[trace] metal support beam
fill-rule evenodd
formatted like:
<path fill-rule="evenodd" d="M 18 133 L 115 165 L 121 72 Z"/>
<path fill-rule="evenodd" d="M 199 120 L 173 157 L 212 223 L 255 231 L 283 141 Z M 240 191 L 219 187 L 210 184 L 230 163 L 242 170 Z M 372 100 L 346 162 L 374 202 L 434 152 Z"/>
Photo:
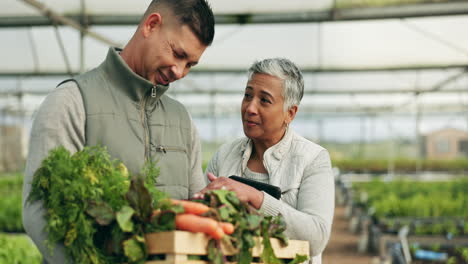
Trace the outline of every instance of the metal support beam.
<path fill-rule="evenodd" d="M 434 64 L 435 65 L 405 65 L 388 67 L 384 66 L 380 67 L 347 68 L 307 67 L 302 67 L 301 70 L 304 73 L 344 73 L 379 72 L 415 71 L 434 70 L 464 69 L 468 68 L 468 64 L 442 64 L 438 65 Z M 229 74 L 241 74 L 245 75 L 246 73 L 247 65 L 246 68 L 227 68 L 223 69 L 217 68 L 209 68 L 195 67 L 190 73 L 190 75 L 203 74 L 220 74 L 224 73 Z M 64 71 L 57 71 L 53 72 L 45 71 L 34 71 L 30 72 L 26 71 L 22 72 L 15 72 L 0 72 L 0 77 L 12 77 L 25 76 L 29 77 L 40 76 L 65 76 L 69 74 Z M 77 73 L 73 72 L 74 76 Z"/>
<path fill-rule="evenodd" d="M 78 20 L 71 19 L 60 14 L 54 11 L 46 6 L 40 2 L 35 0 L 20 0 L 26 3 L 35 8 L 43 14 L 48 22 L 49 26 L 57 24 L 66 25 L 71 27 L 99 41 L 111 46 L 117 47 L 121 47 L 122 45 L 111 40 L 97 33 L 91 31 L 76 21 L 80 21 Z M 34 26 L 33 24 L 29 26 Z"/>
<path fill-rule="evenodd" d="M 421 106 L 419 102 L 419 98 L 417 96 L 414 103 L 415 105 L 415 132 L 416 152 L 416 174 L 420 173 L 422 168 L 422 164 L 421 162 L 423 158 L 424 153 L 422 151 L 422 146 L 423 142 L 421 130 L 421 121 L 422 115 L 421 110 Z"/>
<path fill-rule="evenodd" d="M 421 94 L 426 93 L 449 94 L 468 93 L 468 89 L 464 88 L 460 88 L 445 90 L 418 89 L 397 90 L 387 89 L 380 90 L 378 89 L 373 90 L 369 89 L 361 89 L 345 90 L 337 89 L 333 90 L 329 89 L 323 90 L 312 90 L 305 87 L 304 95 L 328 95 L 332 96 L 337 95 L 379 95 L 402 94 Z M 211 95 L 215 94 L 218 95 L 240 95 L 242 90 L 200 90 L 196 89 L 192 90 L 180 89 L 169 89 L 168 94 L 176 96 Z M 40 96 L 48 94 L 51 90 L 41 90 L 23 91 L 19 95 L 17 91 L 7 90 L 0 91 L 0 97 L 17 96 L 29 95 L 36 96 Z M 405 105 L 410 103 L 406 102 Z"/>
<path fill-rule="evenodd" d="M 393 5 L 395 6 L 374 7 L 351 8 L 335 9 L 333 18 L 334 16 L 335 21 L 350 20 L 384 19 L 407 18 L 418 17 L 443 16 L 464 15 L 468 14 L 468 3 L 465 1 L 446 1 L 448 2 L 432 3 L 409 4 Z"/>
<path fill-rule="evenodd" d="M 412 71 L 435 70 L 444 70 L 460 68 L 468 68 L 468 64 L 426 64 L 424 65 L 406 65 L 388 66 L 366 67 L 350 67 L 346 68 L 340 67 L 300 67 L 303 73 L 338 73 L 361 72 L 384 72 L 407 71 Z M 248 66 L 245 68 L 226 68 L 222 69 L 218 68 L 206 68 L 196 67 L 191 71 L 191 75 L 198 73 L 238 73 L 245 74 Z"/>
<path fill-rule="evenodd" d="M 401 94 L 417 94 L 432 93 L 437 92 L 438 94 L 442 93 L 447 94 L 464 93 L 468 93 L 468 88 L 458 88 L 436 91 L 438 90 L 426 89 L 363 89 L 354 89 L 350 90 L 336 89 L 328 89 L 324 90 L 318 89 L 308 89 L 308 87 L 305 87 L 304 94 L 307 95 L 364 95 L 362 94 L 371 95 L 378 95 Z M 168 93 L 176 95 L 195 95 L 210 94 L 214 93 L 220 95 L 241 94 L 242 90 L 192 90 L 178 89 L 176 90 L 169 90 Z"/>
<path fill-rule="evenodd" d="M 82 31 L 80 31 L 80 50 L 79 54 L 80 58 L 80 65 L 79 69 L 80 73 L 86 72 L 85 71 L 85 33 Z M 88 24 L 86 10 L 85 0 L 81 0 L 80 2 L 81 6 L 81 25 L 86 28 Z"/>
<path fill-rule="evenodd" d="M 34 38 L 31 27 L 28 30 L 28 36 L 30 44 L 32 56 L 34 68 L 34 71 L 38 71 L 39 69 L 39 58 L 36 43 L 34 39 Z"/>
<path fill-rule="evenodd" d="M 417 89 L 415 93 L 414 94 L 414 98 L 411 98 L 403 103 L 394 106 L 388 111 L 397 111 L 400 109 L 404 108 L 413 103 L 417 101 L 419 95 L 423 93 L 431 93 L 439 91 L 452 82 L 453 82 L 461 78 L 465 75 L 468 70 L 466 67 L 464 70 L 449 77 L 439 82 L 432 87 L 428 89 Z M 464 90 L 466 93 L 466 89 L 461 89 Z"/>
<path fill-rule="evenodd" d="M 55 25 L 54 30 L 59 47 L 64 61 L 67 72 L 70 77 L 73 77 L 72 72 L 71 64 L 66 51 L 65 46 L 61 37 L 59 30 L 57 26 L 56 27 Z"/>
<path fill-rule="evenodd" d="M 409 118 L 414 113 L 414 109 L 405 108 L 399 109 L 396 111 L 390 112 L 389 110 L 391 106 L 362 107 L 346 106 L 315 106 L 301 105 L 297 117 L 308 117 L 313 116 L 318 118 L 333 117 L 343 117 L 352 116 L 356 117 L 374 115 L 378 117 L 390 115 L 395 117 L 400 116 Z M 440 116 L 455 115 L 464 118 L 468 112 L 459 105 L 452 104 L 438 105 L 431 105 L 421 105 L 421 112 L 425 117 L 432 116 Z M 192 116 L 202 117 L 200 116 L 212 117 L 206 106 L 201 106 L 199 105 L 195 106 L 185 104 Z M 238 116 L 239 105 L 234 105 L 224 110 L 218 109 L 217 117 L 219 118 L 229 116 Z"/>
<path fill-rule="evenodd" d="M 369 20 L 439 16 L 468 15 L 468 4 L 465 0 L 456 2 L 434 3 L 406 4 L 394 6 L 372 7 L 348 8 L 334 8 L 323 11 L 313 11 L 289 13 L 253 14 L 246 13 L 242 14 L 229 14 L 215 15 L 216 24 L 260 24 L 283 23 L 298 23 L 331 22 L 355 20 Z M 142 14 L 114 15 L 95 14 L 88 16 L 89 25 L 137 25 L 140 21 Z M 34 16 L 12 17 L 0 17 L 0 27 L 50 26 L 52 24 L 50 20 L 45 17 L 38 16 Z M 48 9 L 43 9 L 43 5 L 35 0 L 22 0 L 42 11 L 48 17 L 60 18 L 59 22 L 64 24 L 80 22 L 81 14 L 76 14 L 65 16 L 60 15 L 54 12 L 50 13 Z"/>
<path fill-rule="evenodd" d="M 369 107 L 365 109 L 352 106 L 328 106 L 301 106 L 296 118 L 315 118 L 323 120 L 327 118 L 335 118 L 352 117 L 369 116 L 370 113 L 379 117 L 385 117 L 385 116 L 410 118 L 412 113 L 414 115 L 414 109 L 403 108 L 393 112 L 389 112 L 388 110 L 391 106 L 383 107 Z M 447 116 L 447 115 L 460 117 L 461 120 L 466 117 L 468 113 L 463 106 L 454 104 L 428 105 L 420 105 L 421 113 L 426 117 Z M 186 105 L 193 118 L 194 117 L 207 117 L 212 118 L 209 108 L 205 105 Z M 32 115 L 34 111 L 31 109 L 22 109 L 17 105 L 16 106 L 8 105 L 0 107 L 0 111 L 8 112 L 9 115 Z M 233 116 L 237 117 L 239 113 L 239 105 L 233 105 L 231 109 L 218 110 L 217 115 L 218 118 Z"/>

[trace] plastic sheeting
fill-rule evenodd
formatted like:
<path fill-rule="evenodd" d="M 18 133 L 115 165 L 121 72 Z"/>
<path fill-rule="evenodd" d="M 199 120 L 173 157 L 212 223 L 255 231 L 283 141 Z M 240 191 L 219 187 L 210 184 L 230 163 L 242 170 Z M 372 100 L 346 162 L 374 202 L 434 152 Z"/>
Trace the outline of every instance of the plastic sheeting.
<path fill-rule="evenodd" d="M 238 0 L 234 1 L 230 0 L 211 0 L 209 2 L 213 10 L 217 14 L 250 13 L 295 12 L 301 11 L 318 11 L 330 9 L 333 4 L 334 0 L 294 0 L 290 1 L 278 0 Z M 141 15 L 151 1 L 147 0 L 102 0 L 98 1 L 88 0 L 83 0 L 87 15 L 102 15 L 106 14 L 119 15 Z M 2 0 L 0 11 L 0 16 L 16 15 L 20 16 L 25 15 L 37 15 L 38 13 L 31 7 L 19 0 Z M 40 2 L 47 6 L 51 7 L 57 12 L 64 14 L 72 14 L 81 12 L 81 0 L 42 0 Z"/>
<path fill-rule="evenodd" d="M 468 35 L 464 32 L 468 25 L 468 16 L 425 18 L 401 20 L 341 22 L 314 24 L 217 25 L 215 40 L 213 44 L 205 53 L 197 69 L 203 70 L 244 69 L 255 60 L 267 57 L 285 57 L 289 58 L 305 69 L 352 69 L 394 67 L 466 65 L 468 61 Z M 0 28 L 0 37 L 2 41 L 0 52 L 0 73 L 65 72 L 65 62 L 53 27 L 40 27 L 36 28 Z M 79 71 L 80 45 L 80 37 L 76 30 L 66 27 L 60 27 L 59 32 L 65 46 L 66 54 L 74 72 Z M 84 41 L 84 60 L 86 69 L 93 67 L 102 61 L 107 49 L 106 45 L 88 37 Z M 101 26 L 90 29 L 124 45 L 136 29 L 132 26 L 105 27 Z"/>
<path fill-rule="evenodd" d="M 314 70 L 319 69 L 323 70 L 430 66 L 441 67 L 445 65 L 466 65 L 468 61 L 468 35 L 464 33 L 468 25 L 468 16 L 458 16 L 333 22 L 315 23 L 217 25 L 214 44 L 205 53 L 197 69 L 202 70 L 243 70 L 256 59 L 279 56 L 289 58 L 305 69 Z M 80 34 L 74 29 L 64 26 L 56 33 L 53 27 L 11 28 L 0 28 L 1 49 L 0 74 L 50 73 L 67 72 L 66 61 L 59 45 L 59 38 L 63 42 L 66 50 L 65 55 L 73 72 L 80 71 Z M 249 1 L 211 0 L 215 14 L 270 13 L 278 12 L 287 13 L 330 10 L 333 5 L 333 0 L 297 0 L 291 1 L 261 0 Z M 142 0 L 92 1 L 83 1 L 87 15 L 141 15 L 150 1 Z M 0 19 L 4 17 L 41 16 L 37 10 L 20 0 L 3 0 L 0 4 Z M 89 69 L 100 63 L 105 55 L 108 46 L 89 37 L 84 38 L 84 68 Z M 95 26 L 90 29 L 124 46 L 135 30 L 135 26 Z M 81 11 L 81 0 L 45 0 L 40 2 L 62 15 L 79 15 Z"/>
<path fill-rule="evenodd" d="M 454 119 L 458 127 L 467 127 L 466 114 L 468 107 L 468 77 L 463 75 L 463 67 L 468 64 L 468 14 L 456 16 L 312 23 L 217 25 L 215 39 L 212 46 L 208 48 L 195 70 L 204 72 L 193 73 L 171 86 L 170 93 L 184 103 L 195 117 L 236 117 L 246 79 L 244 72 L 253 61 L 269 57 L 286 57 L 297 63 L 305 71 L 306 94 L 301 105 L 300 118 L 313 118 L 317 124 L 331 115 L 340 116 L 373 116 L 377 113 L 390 115 L 389 119 L 401 116 L 414 120 L 418 110 L 435 116 L 439 111 L 453 118 L 442 117 L 440 122 L 430 121 L 427 126 L 432 128 L 430 124 L 450 124 Z M 0 75 L 66 73 L 68 69 L 57 36 L 64 42 L 65 54 L 72 72 L 80 71 L 80 34 L 75 30 L 66 26 L 59 27 L 58 34 L 52 26 L 26 28 L 0 28 Z M 65 76 L 51 78 L 23 77 L 18 78 L 0 77 L 0 109 L 22 110 L 32 113 L 43 99 L 44 94 L 53 89 Z M 333 0 L 240 0 L 210 0 L 215 14 L 264 13 L 287 13 L 330 10 Z M 87 0 L 84 6 L 88 15 L 141 15 L 150 1 L 142 0 L 91 1 Z M 108 46 L 89 37 L 84 37 L 84 70 L 90 69 L 101 63 L 107 52 Z M 19 0 L 1 0 L 0 5 L 0 19 L 11 16 L 24 17 L 40 15 L 38 11 Z M 123 26 L 95 26 L 90 29 L 124 46 L 134 32 L 136 25 Z M 62 15 L 81 14 L 81 2 L 77 0 L 46 0 L 41 2 Z M 434 67 L 439 69 L 402 71 L 352 72 L 365 69 L 406 68 Z M 402 126 L 406 134 L 414 133 L 414 129 Z M 344 131 L 337 126 L 329 131 Z M 413 93 L 418 90 L 438 92 Z M 448 81 L 458 74 L 462 77 Z M 341 119 L 337 124 L 347 123 Z M 225 73 L 231 71 L 241 73 Z"/>

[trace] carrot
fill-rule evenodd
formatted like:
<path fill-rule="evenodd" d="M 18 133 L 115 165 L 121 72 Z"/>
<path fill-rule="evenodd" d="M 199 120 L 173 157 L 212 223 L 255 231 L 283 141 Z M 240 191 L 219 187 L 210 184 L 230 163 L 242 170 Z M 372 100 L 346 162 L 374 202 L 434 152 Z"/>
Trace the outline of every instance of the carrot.
<path fill-rule="evenodd" d="M 234 225 L 228 222 L 219 222 L 219 224 L 221 227 L 224 233 L 229 235 L 233 233 L 234 231 Z"/>
<path fill-rule="evenodd" d="M 153 210 L 151 217 L 152 218 L 159 214 L 161 211 L 160 209 L 156 209 L 158 210 Z"/>
<path fill-rule="evenodd" d="M 181 230 L 193 232 L 200 232 L 204 233 L 217 240 L 221 239 L 224 235 L 223 229 L 218 225 L 218 222 L 213 219 L 196 215 L 184 213 L 185 214 L 177 214 L 175 222 L 176 222 L 176 229 Z"/>
<path fill-rule="evenodd" d="M 207 212 L 210 208 L 208 206 L 201 203 L 197 202 L 182 200 L 177 200 L 173 199 L 171 200 L 173 204 L 179 204 L 183 206 L 185 214 L 186 213 L 200 215 Z"/>

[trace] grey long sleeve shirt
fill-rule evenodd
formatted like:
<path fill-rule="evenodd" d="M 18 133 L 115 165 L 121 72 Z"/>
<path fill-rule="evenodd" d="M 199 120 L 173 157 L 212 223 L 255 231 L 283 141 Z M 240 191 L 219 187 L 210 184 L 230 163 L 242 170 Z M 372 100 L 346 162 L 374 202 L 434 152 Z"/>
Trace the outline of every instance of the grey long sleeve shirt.
<path fill-rule="evenodd" d="M 41 202 L 28 203 L 26 200 L 30 192 L 32 179 L 35 171 L 40 167 L 42 160 L 46 158 L 50 150 L 61 145 L 73 153 L 84 148 L 85 138 L 84 132 L 85 120 L 85 112 L 80 93 L 78 88 L 74 82 L 69 82 L 56 89 L 48 95 L 36 114 L 31 131 L 28 155 L 26 166 L 23 191 L 23 224 L 26 231 L 36 245 L 46 261 L 49 263 L 65 263 L 65 253 L 63 245 L 57 245 L 52 252 L 48 249 L 46 244 L 47 234 L 44 229 L 46 225 L 45 212 Z M 68 259 L 67 263 L 72 263 Z"/>
<path fill-rule="evenodd" d="M 26 200 L 30 192 L 32 179 L 35 171 L 40 167 L 42 160 L 46 158 L 50 150 L 62 145 L 72 153 L 83 149 L 86 141 L 85 132 L 86 115 L 81 94 L 75 82 L 66 82 L 54 90 L 48 95 L 36 114 L 31 131 L 30 137 L 29 148 L 24 180 L 23 193 L 23 224 L 27 233 L 32 239 L 45 259 L 49 263 L 66 263 L 66 258 L 63 245 L 56 245 L 52 254 L 45 243 L 47 238 L 47 234 L 44 229 L 46 224 L 45 215 L 45 211 L 41 202 L 29 203 Z M 192 123 L 192 151 L 193 153 L 191 161 L 192 174 L 191 177 L 200 181 L 192 184 L 200 189 L 207 184 L 203 180 L 201 165 L 201 150 L 199 137 Z M 200 190 L 189 190 L 191 195 Z M 68 264 L 73 262 L 68 260 Z"/>

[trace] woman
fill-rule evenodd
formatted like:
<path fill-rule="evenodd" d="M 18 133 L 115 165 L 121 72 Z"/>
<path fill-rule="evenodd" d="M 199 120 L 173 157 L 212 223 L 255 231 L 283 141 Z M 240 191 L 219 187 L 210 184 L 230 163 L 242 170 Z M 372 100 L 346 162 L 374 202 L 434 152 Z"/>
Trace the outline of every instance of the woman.
<path fill-rule="evenodd" d="M 306 240 L 310 242 L 310 251 L 314 264 L 321 263 L 321 254 L 329 239 L 334 209 L 334 179 L 331 169 L 331 162 L 327 150 L 295 133 L 289 126 L 295 117 L 303 94 L 304 85 L 301 71 L 288 59 L 274 58 L 256 62 L 249 69 L 248 80 L 241 108 L 243 128 L 246 138 L 238 139 L 221 147 L 209 162 L 206 172 L 210 183 L 201 193 L 214 189 L 224 188 L 236 192 L 240 199 L 263 211 L 267 215 L 276 215 L 280 213 L 284 216 L 287 226 L 286 234 L 290 239 Z M 215 177 L 234 175 L 278 186 L 283 191 L 280 201 L 266 193 L 249 186 L 225 177 Z"/>

